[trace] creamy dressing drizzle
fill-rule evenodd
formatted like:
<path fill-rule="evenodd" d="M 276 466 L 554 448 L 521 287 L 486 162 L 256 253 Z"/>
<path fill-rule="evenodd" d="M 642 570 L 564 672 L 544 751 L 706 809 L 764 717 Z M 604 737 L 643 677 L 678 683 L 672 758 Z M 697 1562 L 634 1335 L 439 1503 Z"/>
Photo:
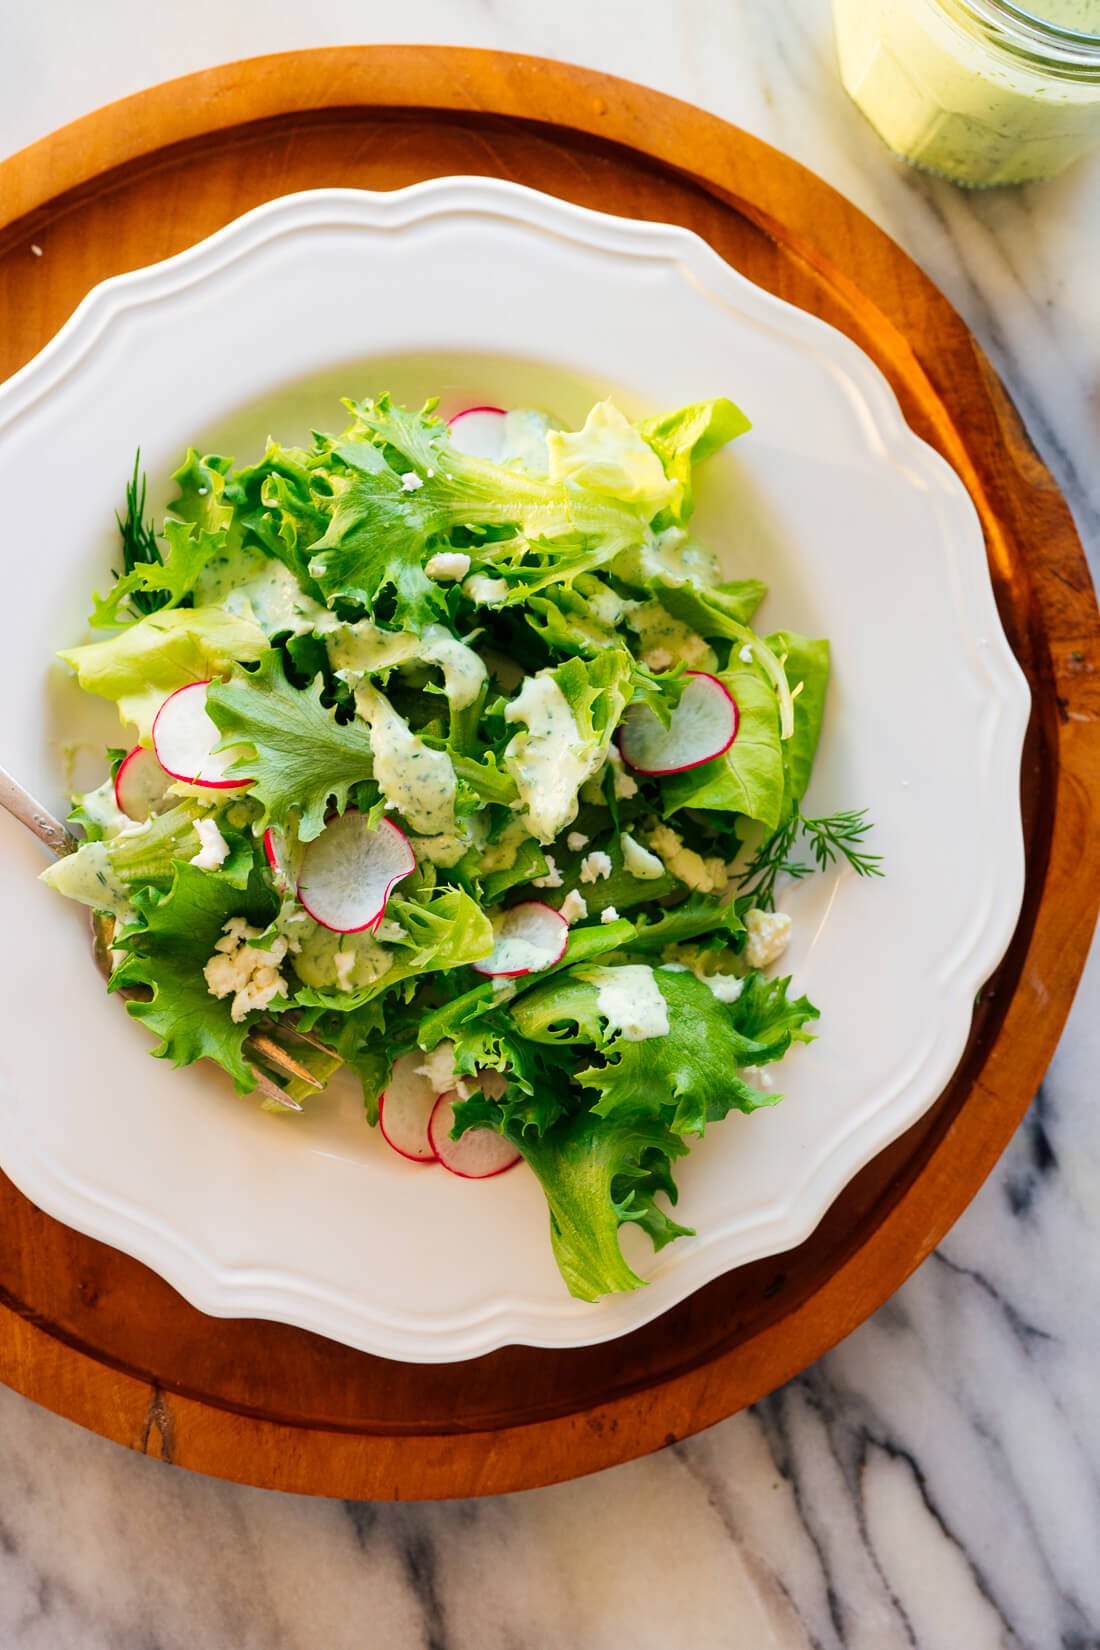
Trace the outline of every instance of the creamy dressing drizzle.
<path fill-rule="evenodd" d="M 79 850 L 56 861 L 42 876 L 58 892 L 98 910 L 110 912 L 124 922 L 134 921 L 135 913 L 124 886 L 113 871 L 105 842 L 84 843 Z"/>
<path fill-rule="evenodd" d="M 109 778 L 95 789 L 84 793 L 80 800 L 80 804 L 88 819 L 102 827 L 111 837 L 125 830 L 141 827 L 118 808 L 113 780 Z"/>
<path fill-rule="evenodd" d="M 409 632 L 387 631 L 367 619 L 351 625 L 340 626 L 327 641 L 327 649 L 333 670 L 343 679 L 354 684 L 365 676 L 400 666 L 421 662 L 438 666 L 444 677 L 444 690 L 453 711 L 460 711 L 474 703 L 488 678 L 486 667 L 476 652 L 438 624 L 428 624 L 421 638 Z"/>
<path fill-rule="evenodd" d="M 445 751 L 434 751 L 417 736 L 377 690 L 365 683 L 356 690 L 356 708 L 370 727 L 375 778 L 388 802 L 401 812 L 414 832 L 427 837 L 454 834 L 456 779 L 451 759 Z"/>
<path fill-rule="evenodd" d="M 644 656 L 667 654 L 667 661 L 655 662 L 654 668 L 668 669 L 670 664 L 682 661 L 691 668 L 711 672 L 717 665 L 716 655 L 703 638 L 687 625 L 670 614 L 658 599 L 647 602 L 627 605 L 626 622 L 638 635 Z"/>
<path fill-rule="evenodd" d="M 599 1011 L 606 1021 L 610 1033 L 620 1035 L 625 1042 L 637 1042 L 668 1034 L 670 1028 L 667 1005 L 651 965 L 633 964 L 614 968 L 594 968 L 586 972 L 586 977 L 597 986 L 597 1002 Z"/>
<path fill-rule="evenodd" d="M 515 863 L 520 845 L 531 835 L 522 819 L 512 819 L 506 826 L 495 841 L 484 849 L 481 858 L 481 871 L 485 873 L 498 870 L 510 869 Z"/>
<path fill-rule="evenodd" d="M 254 620 L 267 637 L 289 632 L 296 635 L 334 630 L 339 622 L 331 612 L 303 592 L 295 576 L 282 562 L 251 550 L 239 550 L 216 558 L 204 568 L 196 583 L 196 605 L 219 605 L 227 612 Z"/>
<path fill-rule="evenodd" d="M 528 830 L 542 843 L 550 842 L 576 817 L 578 788 L 603 759 L 604 750 L 583 751 L 580 733 L 565 696 L 551 674 L 541 673 L 527 678 L 517 697 L 505 707 L 505 720 L 525 724 L 505 749 L 504 763 L 517 785 Z"/>
<path fill-rule="evenodd" d="M 617 555 L 611 565 L 611 572 L 630 584 L 646 588 L 658 580 L 675 585 L 690 583 L 711 587 L 719 583 L 722 577 L 721 567 L 716 555 L 707 548 L 688 538 L 683 529 L 671 527 L 658 534 L 651 534 L 643 544 L 630 547 Z"/>
<path fill-rule="evenodd" d="M 310 919 L 298 928 L 291 948 L 294 953 L 294 968 L 304 984 L 314 989 L 358 990 L 371 985 L 393 966 L 393 955 L 368 932 L 339 933 L 326 929 Z"/>
<path fill-rule="evenodd" d="M 386 630 L 368 619 L 337 627 L 325 643 L 332 670 L 343 679 L 353 683 L 370 674 L 387 670 L 415 659 L 419 645 L 418 637 L 408 632 Z"/>

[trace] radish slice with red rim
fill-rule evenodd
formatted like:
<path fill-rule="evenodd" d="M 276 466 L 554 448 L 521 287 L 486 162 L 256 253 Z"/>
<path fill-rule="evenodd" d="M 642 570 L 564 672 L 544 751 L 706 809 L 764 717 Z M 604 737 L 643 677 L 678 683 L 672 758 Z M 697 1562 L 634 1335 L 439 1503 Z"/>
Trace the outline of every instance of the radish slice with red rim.
<path fill-rule="evenodd" d="M 270 868 L 284 879 L 287 875 L 287 856 L 285 839 L 282 832 L 274 827 L 269 827 L 264 831 L 263 842 L 264 854 Z"/>
<path fill-rule="evenodd" d="M 438 1098 L 432 1083 L 418 1068 L 424 1057 L 417 1051 L 399 1057 L 394 1063 L 389 1081 L 379 1100 L 379 1124 L 381 1132 L 389 1145 L 404 1158 L 417 1163 L 435 1163 L 436 1155 L 429 1136 L 429 1123 Z"/>
<path fill-rule="evenodd" d="M 558 912 L 540 901 L 529 901 L 510 907 L 494 922 L 494 945 L 489 957 L 473 963 L 473 968 L 483 975 L 499 977 L 517 977 L 542 970 L 557 963 L 564 953 L 568 939 L 568 924 Z"/>
<path fill-rule="evenodd" d="M 297 875 L 302 859 L 302 847 L 295 841 L 289 841 L 283 831 L 271 825 L 265 830 L 262 841 L 264 855 L 271 869 L 276 886 L 283 891 L 296 891 Z"/>
<path fill-rule="evenodd" d="M 138 745 L 129 752 L 120 765 L 113 783 L 117 807 L 133 821 L 145 822 L 164 798 L 171 779 L 152 750 Z"/>
<path fill-rule="evenodd" d="M 450 1138 L 454 1123 L 454 1106 L 458 1097 L 454 1090 L 440 1095 L 431 1114 L 427 1132 L 438 1161 L 452 1173 L 463 1178 L 478 1179 L 496 1176 L 516 1166 L 522 1155 L 510 1142 L 494 1131 L 486 1128 L 469 1129 L 457 1140 Z M 487 1091 L 489 1075 L 485 1074 Z"/>
<path fill-rule="evenodd" d="M 391 820 L 383 819 L 373 831 L 359 810 L 351 807 L 344 814 L 331 818 L 317 837 L 303 847 L 297 895 L 306 911 L 322 926 L 335 932 L 356 932 L 375 927 L 381 921 L 391 889 L 416 868 L 415 856 L 406 836 Z"/>
<path fill-rule="evenodd" d="M 155 753 L 162 767 L 174 779 L 198 786 L 215 789 L 238 789 L 253 782 L 248 779 L 226 777 L 226 770 L 239 754 L 239 748 L 215 750 L 223 736 L 207 712 L 206 697 L 209 681 L 188 684 L 172 693 L 161 706 L 154 720 L 152 734 Z"/>
<path fill-rule="evenodd" d="M 695 768 L 723 754 L 734 743 L 739 727 L 739 709 L 731 694 L 717 678 L 706 673 L 692 672 L 667 729 L 648 704 L 631 705 L 622 719 L 618 745 L 625 764 L 639 773 L 655 775 L 673 774 Z"/>
<path fill-rule="evenodd" d="M 503 408 L 479 406 L 466 409 L 454 415 L 448 422 L 451 442 L 462 454 L 492 462 L 499 461 L 504 448 L 507 413 Z"/>

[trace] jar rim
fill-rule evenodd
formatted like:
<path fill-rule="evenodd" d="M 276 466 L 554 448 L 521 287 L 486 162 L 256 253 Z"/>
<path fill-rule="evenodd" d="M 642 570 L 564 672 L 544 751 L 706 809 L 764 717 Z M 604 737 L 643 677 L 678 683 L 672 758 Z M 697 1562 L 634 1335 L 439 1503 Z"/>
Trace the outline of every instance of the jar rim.
<path fill-rule="evenodd" d="M 992 42 L 1056 69 L 1072 74 L 1075 69 L 1094 73 L 1100 70 L 1100 33 L 1086 31 L 1050 21 L 1017 0 L 954 0 L 955 5 L 972 20 L 978 22 Z M 941 0 L 947 10 L 951 0 Z"/>

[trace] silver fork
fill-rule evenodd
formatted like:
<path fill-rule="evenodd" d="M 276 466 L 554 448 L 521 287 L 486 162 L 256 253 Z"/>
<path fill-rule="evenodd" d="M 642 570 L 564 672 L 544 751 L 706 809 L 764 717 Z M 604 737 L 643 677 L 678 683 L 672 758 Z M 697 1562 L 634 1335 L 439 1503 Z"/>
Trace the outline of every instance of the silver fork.
<path fill-rule="evenodd" d="M 257 1059 L 315 1090 L 323 1086 L 311 1072 L 261 1027 L 253 1027 L 248 1034 L 244 1047 L 259 1090 L 267 1099 L 282 1107 L 300 1112 L 302 1106 L 257 1063 Z M 0 766 L 0 806 L 27 828 L 55 857 L 60 858 L 76 850 L 81 845 L 68 829 L 14 779 L 6 769 Z M 114 918 L 105 913 L 91 911 L 92 949 L 96 965 L 106 978 L 111 972 L 110 952 L 116 926 Z M 329 1053 L 327 1046 L 287 1021 L 280 1024 L 306 1044 Z M 138 997 L 138 991 L 123 991 L 125 996 Z"/>

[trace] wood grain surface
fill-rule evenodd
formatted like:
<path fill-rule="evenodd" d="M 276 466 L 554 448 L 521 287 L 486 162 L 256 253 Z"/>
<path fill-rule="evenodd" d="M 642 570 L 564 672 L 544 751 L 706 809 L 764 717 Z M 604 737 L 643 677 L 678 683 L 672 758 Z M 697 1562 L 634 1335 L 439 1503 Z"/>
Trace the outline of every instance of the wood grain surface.
<path fill-rule="evenodd" d="M 1002 621 L 1035 695 L 1022 784 L 1028 872 L 1024 912 L 1009 954 L 981 998 L 967 1051 L 952 1083 L 924 1119 L 856 1177 L 810 1240 L 796 1250 L 729 1273 L 653 1324 L 611 1345 L 565 1353 L 513 1347 L 464 1365 L 408 1366 L 369 1357 L 288 1326 L 204 1317 L 144 1266 L 49 1219 L 0 1178 L 0 1379 L 99 1433 L 180 1466 L 282 1489 L 355 1497 L 416 1498 L 486 1494 L 561 1480 L 639 1455 L 721 1419 L 796 1373 L 868 1316 L 928 1253 L 979 1188 L 1025 1109 L 1052 1055 L 1086 955 L 1100 893 L 1098 834 L 1097 604 L 1066 504 L 1030 445 L 998 379 L 958 316 L 907 256 L 850 204 L 794 162 L 725 123 L 657 93 L 586 71 L 512 55 L 441 48 L 375 47 L 288 54 L 215 69 L 128 99 L 72 125 L 0 166 L 0 378 L 39 350 L 95 282 L 181 250 L 256 204 L 295 189 L 339 184 L 385 190 L 445 172 L 507 176 L 585 205 L 691 227 L 752 280 L 846 331 L 889 376 L 911 424 L 958 469 L 979 508 Z"/>

